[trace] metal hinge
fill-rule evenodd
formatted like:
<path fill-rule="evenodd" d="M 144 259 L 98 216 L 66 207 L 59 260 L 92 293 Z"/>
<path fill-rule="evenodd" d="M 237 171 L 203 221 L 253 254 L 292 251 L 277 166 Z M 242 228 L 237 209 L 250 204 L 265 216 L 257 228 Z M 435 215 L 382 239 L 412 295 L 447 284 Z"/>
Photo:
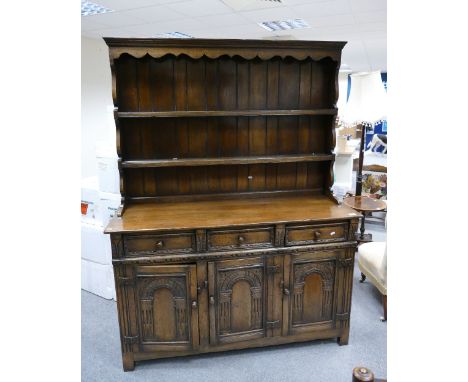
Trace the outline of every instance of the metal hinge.
<path fill-rule="evenodd" d="M 335 317 L 337 321 L 338 320 L 349 320 L 349 313 L 345 313 L 339 314 L 337 313 Z"/>
<path fill-rule="evenodd" d="M 344 259 L 337 259 L 337 266 L 344 268 L 349 267 L 353 265 L 353 259 L 351 258 L 348 258 Z"/>
<path fill-rule="evenodd" d="M 123 336 L 123 341 L 125 344 L 129 344 L 129 345 L 138 343 L 138 336 Z"/>
<path fill-rule="evenodd" d="M 269 266 L 265 267 L 267 268 L 267 273 L 270 274 L 279 273 L 280 269 L 280 266 L 278 265 L 271 265 L 273 266 Z"/>
<path fill-rule="evenodd" d="M 277 320 L 273 321 L 268 321 L 266 322 L 266 326 L 268 329 L 272 329 L 280 327 L 280 320 Z"/>
<path fill-rule="evenodd" d="M 117 280 L 118 285 L 134 285 L 135 281 L 136 280 L 132 277 L 118 277 Z"/>

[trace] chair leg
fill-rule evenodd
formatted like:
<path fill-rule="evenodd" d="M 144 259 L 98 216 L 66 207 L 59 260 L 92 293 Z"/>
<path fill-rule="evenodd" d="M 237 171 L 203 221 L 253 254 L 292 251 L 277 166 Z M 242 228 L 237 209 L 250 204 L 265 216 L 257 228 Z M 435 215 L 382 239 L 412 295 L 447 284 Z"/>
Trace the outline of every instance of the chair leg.
<path fill-rule="evenodd" d="M 382 303 L 384 312 L 384 316 L 381 319 L 381 321 L 387 321 L 387 295 L 382 295 Z"/>
<path fill-rule="evenodd" d="M 362 283 L 366 280 L 366 275 L 361 272 L 361 280 L 360 278 L 359 282 Z"/>

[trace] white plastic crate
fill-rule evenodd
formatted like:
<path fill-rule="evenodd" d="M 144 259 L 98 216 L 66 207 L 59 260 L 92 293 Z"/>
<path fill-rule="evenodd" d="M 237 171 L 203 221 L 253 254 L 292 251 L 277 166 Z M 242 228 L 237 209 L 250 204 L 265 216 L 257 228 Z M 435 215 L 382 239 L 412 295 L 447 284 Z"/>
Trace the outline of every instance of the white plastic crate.
<path fill-rule="evenodd" d="M 83 223 L 81 225 L 81 258 L 101 264 L 105 264 L 108 265 L 112 263 L 110 236 L 103 233 L 104 228 L 102 226 Z"/>
<path fill-rule="evenodd" d="M 82 259 L 81 262 L 81 285 L 82 289 L 104 298 L 109 299 L 116 299 L 114 280 L 112 265 L 105 265 Z"/>

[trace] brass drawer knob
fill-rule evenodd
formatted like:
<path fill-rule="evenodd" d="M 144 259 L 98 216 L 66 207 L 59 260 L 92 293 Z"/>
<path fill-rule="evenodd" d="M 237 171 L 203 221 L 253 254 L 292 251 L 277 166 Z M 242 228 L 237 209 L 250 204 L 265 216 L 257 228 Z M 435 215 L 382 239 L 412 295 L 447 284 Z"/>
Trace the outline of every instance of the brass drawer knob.
<path fill-rule="evenodd" d="M 239 236 L 238 239 L 239 244 L 243 244 L 245 242 L 245 238 L 243 236 Z"/>
<path fill-rule="evenodd" d="M 321 235 L 320 231 L 315 231 L 314 233 L 314 237 L 316 240 L 320 238 L 321 236 Z"/>
<path fill-rule="evenodd" d="M 215 304 L 215 300 L 213 296 L 210 296 L 209 298 L 209 302 L 212 306 L 213 305 Z"/>
<path fill-rule="evenodd" d="M 156 243 L 156 248 L 160 249 L 164 247 L 164 242 L 161 240 Z"/>

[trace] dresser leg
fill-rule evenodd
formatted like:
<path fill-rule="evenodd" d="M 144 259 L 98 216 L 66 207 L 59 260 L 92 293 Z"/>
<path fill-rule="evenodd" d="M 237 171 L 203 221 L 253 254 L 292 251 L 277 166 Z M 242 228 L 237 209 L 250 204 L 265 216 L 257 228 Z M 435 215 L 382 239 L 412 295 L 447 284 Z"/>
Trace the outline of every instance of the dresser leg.
<path fill-rule="evenodd" d="M 347 345 L 348 345 L 349 337 L 349 328 L 347 328 L 343 334 L 339 337 L 338 338 L 338 343 L 340 346 Z"/>
<path fill-rule="evenodd" d="M 135 363 L 133 355 L 133 353 L 124 353 L 122 357 L 123 367 L 124 371 L 133 371 L 135 367 Z"/>

